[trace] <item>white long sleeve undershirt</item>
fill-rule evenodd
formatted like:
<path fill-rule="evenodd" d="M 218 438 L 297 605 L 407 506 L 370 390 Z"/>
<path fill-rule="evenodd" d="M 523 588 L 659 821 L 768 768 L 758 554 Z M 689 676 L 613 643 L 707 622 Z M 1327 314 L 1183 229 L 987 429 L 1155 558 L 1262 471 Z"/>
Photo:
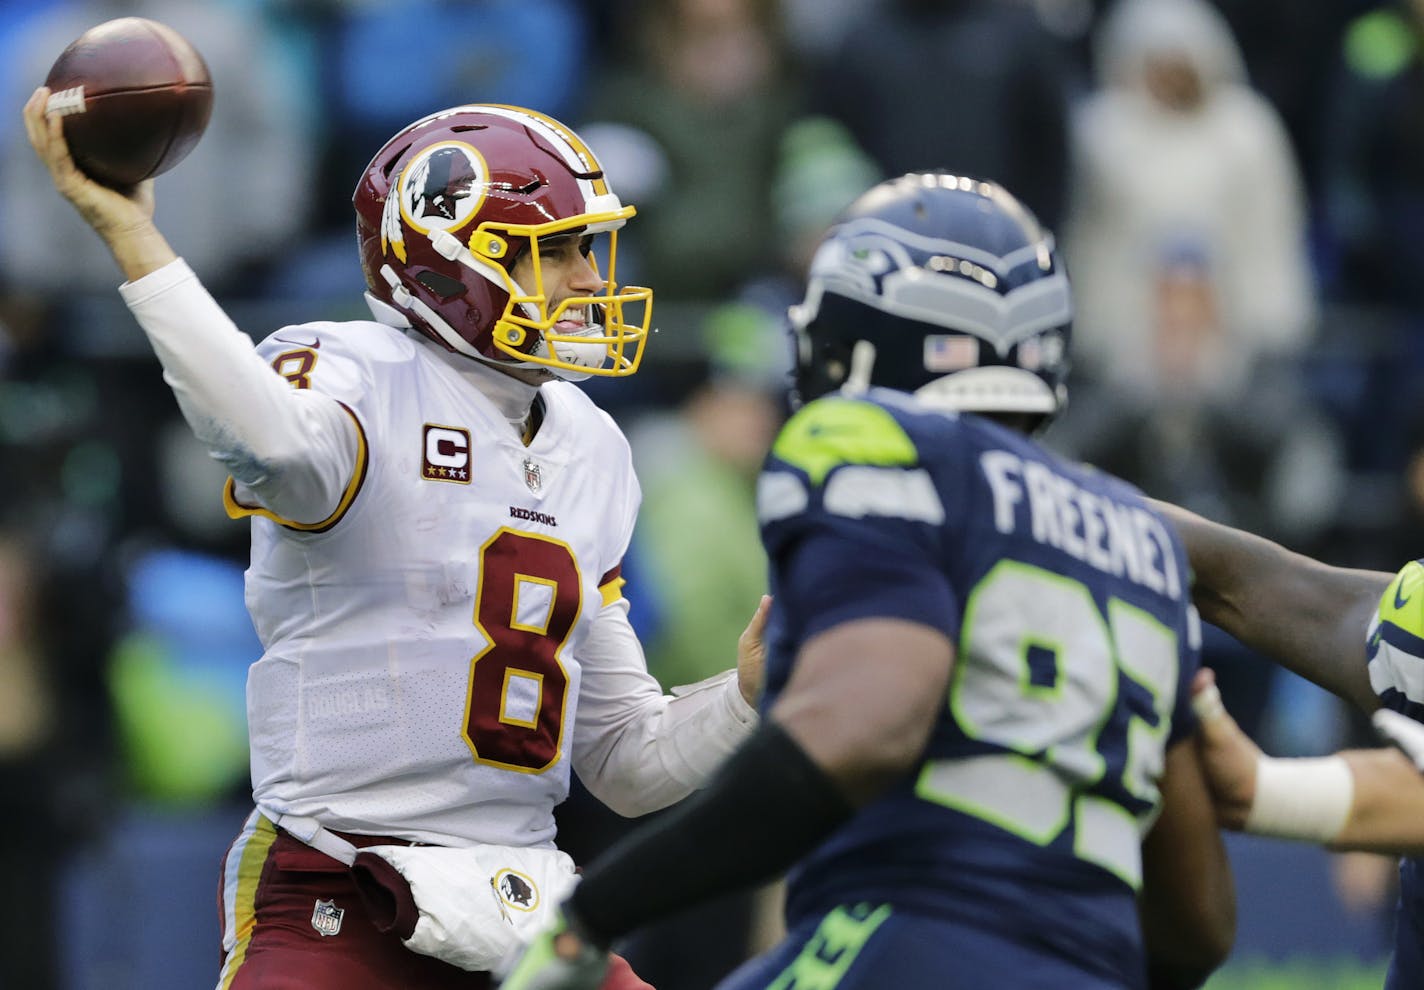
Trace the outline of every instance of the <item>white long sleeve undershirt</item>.
<path fill-rule="evenodd" d="M 629 605 L 624 598 L 602 609 L 580 652 L 583 671 L 574 744 L 574 769 L 591 793 L 616 812 L 629 818 L 666 807 L 701 787 L 734 750 L 757 728 L 758 716 L 740 694 L 736 672 L 731 670 L 690 686 L 674 688 L 671 696 L 664 695 L 648 674 L 642 649 L 627 617 Z"/>

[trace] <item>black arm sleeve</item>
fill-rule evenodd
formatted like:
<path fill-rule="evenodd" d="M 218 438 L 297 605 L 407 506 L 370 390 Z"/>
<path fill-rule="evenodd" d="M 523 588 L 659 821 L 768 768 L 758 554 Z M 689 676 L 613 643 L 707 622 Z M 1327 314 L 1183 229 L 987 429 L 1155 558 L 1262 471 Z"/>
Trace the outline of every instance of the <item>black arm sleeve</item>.
<path fill-rule="evenodd" d="M 668 814 L 622 839 L 588 868 L 564 909 L 575 927 L 605 949 L 616 938 L 648 922 L 716 896 L 770 879 L 786 869 L 852 815 L 855 809 L 791 736 L 768 720 L 724 765 L 710 784 Z"/>

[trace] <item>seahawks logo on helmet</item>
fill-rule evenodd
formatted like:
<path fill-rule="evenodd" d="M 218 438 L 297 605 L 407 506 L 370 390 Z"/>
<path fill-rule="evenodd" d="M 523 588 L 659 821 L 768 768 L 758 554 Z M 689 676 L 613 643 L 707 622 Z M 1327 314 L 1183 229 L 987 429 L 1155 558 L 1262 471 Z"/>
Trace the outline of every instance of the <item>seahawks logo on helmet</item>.
<path fill-rule="evenodd" d="M 979 412 L 1017 412 L 1049 418 L 1063 406 L 1072 315 L 1071 289 L 1051 236 L 1019 201 L 995 183 L 944 174 L 911 174 L 877 185 L 851 205 L 824 238 L 812 261 L 805 300 L 789 313 L 797 341 L 797 387 L 803 401 L 839 388 L 862 389 L 874 385 L 910 392 L 941 408 Z"/>

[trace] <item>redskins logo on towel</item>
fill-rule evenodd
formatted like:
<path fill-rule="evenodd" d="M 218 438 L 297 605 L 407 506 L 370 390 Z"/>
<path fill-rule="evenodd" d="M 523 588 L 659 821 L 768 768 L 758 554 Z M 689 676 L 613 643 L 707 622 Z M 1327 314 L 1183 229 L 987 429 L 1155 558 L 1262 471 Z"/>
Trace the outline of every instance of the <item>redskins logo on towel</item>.
<path fill-rule="evenodd" d="M 538 906 L 540 900 L 538 890 L 534 882 L 528 875 L 509 869 L 499 870 L 492 878 L 491 882 L 502 903 L 508 907 L 517 910 L 527 912 L 535 910 Z"/>

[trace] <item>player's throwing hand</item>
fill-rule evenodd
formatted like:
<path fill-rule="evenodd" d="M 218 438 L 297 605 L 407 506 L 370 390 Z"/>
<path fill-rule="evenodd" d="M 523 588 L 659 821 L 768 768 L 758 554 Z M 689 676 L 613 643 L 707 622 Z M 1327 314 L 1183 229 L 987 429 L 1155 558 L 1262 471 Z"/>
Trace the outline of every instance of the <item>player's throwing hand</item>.
<path fill-rule="evenodd" d="M 70 154 L 59 115 L 45 113 L 50 91 L 42 86 L 32 94 L 24 108 L 23 117 L 29 141 L 50 174 L 56 188 L 100 235 L 106 237 L 115 232 L 144 226 L 151 221 L 154 211 L 153 180 L 146 180 L 122 193 L 92 180 L 77 168 Z"/>

